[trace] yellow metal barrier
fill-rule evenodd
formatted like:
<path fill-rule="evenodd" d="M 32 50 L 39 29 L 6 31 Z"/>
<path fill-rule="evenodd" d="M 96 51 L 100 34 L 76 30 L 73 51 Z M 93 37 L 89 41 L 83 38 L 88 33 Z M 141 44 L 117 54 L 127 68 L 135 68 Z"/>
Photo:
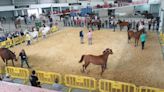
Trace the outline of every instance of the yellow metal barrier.
<path fill-rule="evenodd" d="M 13 44 L 16 45 L 22 43 L 22 41 L 21 37 L 15 37 L 17 38 L 13 38 Z"/>
<path fill-rule="evenodd" d="M 137 87 L 133 84 L 126 83 L 113 81 L 109 80 L 100 79 L 99 82 L 99 91 L 102 92 L 137 92 Z"/>
<path fill-rule="evenodd" d="M 42 32 L 39 32 L 39 37 L 43 36 L 42 35 Z"/>
<path fill-rule="evenodd" d="M 0 47 L 3 48 L 1 47 L 6 47 L 6 42 L 4 41 L 2 42 L 0 42 Z"/>
<path fill-rule="evenodd" d="M 7 66 L 9 67 L 6 67 L 6 73 L 10 75 L 12 78 L 16 78 L 24 80 L 24 84 L 25 83 L 28 81 L 29 77 L 29 73 L 28 69 L 21 68 L 11 67 Z"/>
<path fill-rule="evenodd" d="M 55 32 L 59 29 L 58 28 L 57 26 L 53 26 L 51 29 L 51 32 Z"/>
<path fill-rule="evenodd" d="M 12 40 L 9 38 L 5 41 L 6 46 L 4 47 L 8 48 L 12 46 L 13 44 Z"/>
<path fill-rule="evenodd" d="M 65 75 L 64 80 L 64 84 L 69 87 L 75 88 L 85 89 L 90 91 L 91 92 L 92 90 L 96 90 L 97 88 L 97 82 L 95 78 L 81 76 L 71 75 Z M 69 92 L 71 91 L 71 88 L 70 88 Z"/>
<path fill-rule="evenodd" d="M 61 74 L 57 73 L 47 72 L 40 71 L 36 71 L 36 73 L 40 82 L 43 83 L 49 84 L 53 84 L 56 78 L 58 79 L 60 84 L 62 83 L 62 78 Z"/>
<path fill-rule="evenodd" d="M 24 35 L 25 36 L 20 36 L 19 39 L 20 39 L 20 43 L 22 43 L 26 40 L 26 36 Z"/>
<path fill-rule="evenodd" d="M 146 87 L 143 86 L 139 87 L 139 92 L 164 92 L 164 90 L 158 89 L 159 88 Z"/>

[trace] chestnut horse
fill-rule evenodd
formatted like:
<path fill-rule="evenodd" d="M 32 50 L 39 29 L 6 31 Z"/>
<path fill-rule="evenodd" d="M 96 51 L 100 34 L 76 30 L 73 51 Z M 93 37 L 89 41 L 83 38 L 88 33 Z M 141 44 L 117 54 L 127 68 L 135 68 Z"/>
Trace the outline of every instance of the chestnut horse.
<path fill-rule="evenodd" d="M 142 33 L 143 31 L 144 33 L 144 28 L 139 31 L 135 32 L 133 30 L 129 30 L 128 33 L 128 44 L 132 37 L 133 38 L 135 39 L 135 47 L 138 46 L 138 42 L 140 38 L 140 36 Z"/>
<path fill-rule="evenodd" d="M 90 63 L 92 63 L 96 65 L 101 65 L 102 72 L 101 73 L 101 77 L 103 73 L 107 66 L 107 62 L 109 54 L 113 54 L 112 49 L 107 48 L 107 49 L 103 51 L 103 54 L 98 56 L 92 55 L 82 55 L 81 60 L 78 62 L 81 63 L 83 61 L 85 61 L 85 64 L 83 64 L 83 71 L 84 73 L 86 69 Z"/>
<path fill-rule="evenodd" d="M 120 30 L 121 32 L 124 26 L 128 27 L 129 23 L 127 22 L 123 22 L 125 21 L 118 20 L 117 24 L 120 26 Z"/>
<path fill-rule="evenodd" d="M 8 61 L 8 60 L 12 60 L 13 67 L 14 65 L 15 67 L 13 60 L 17 61 L 15 53 L 14 53 L 8 49 L 6 48 L 0 48 L 0 55 L 2 59 L 4 62 L 4 64 L 5 62 L 7 67 Z"/>
<path fill-rule="evenodd" d="M 14 22 L 15 26 L 15 28 L 17 28 L 21 27 L 21 20 L 20 19 L 16 19 Z"/>

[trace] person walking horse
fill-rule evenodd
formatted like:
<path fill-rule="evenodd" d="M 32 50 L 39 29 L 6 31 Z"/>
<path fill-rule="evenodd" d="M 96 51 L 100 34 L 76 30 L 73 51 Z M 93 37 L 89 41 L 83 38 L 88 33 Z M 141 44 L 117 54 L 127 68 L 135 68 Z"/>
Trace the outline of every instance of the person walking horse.
<path fill-rule="evenodd" d="M 140 37 L 141 42 L 142 46 L 142 50 L 143 50 L 145 45 L 146 39 L 146 35 L 144 31 L 143 31 Z"/>
<path fill-rule="evenodd" d="M 23 64 L 26 63 L 29 69 L 30 67 L 28 63 L 28 58 L 26 54 L 24 49 L 22 49 L 19 55 L 21 58 L 21 66 L 23 69 Z"/>

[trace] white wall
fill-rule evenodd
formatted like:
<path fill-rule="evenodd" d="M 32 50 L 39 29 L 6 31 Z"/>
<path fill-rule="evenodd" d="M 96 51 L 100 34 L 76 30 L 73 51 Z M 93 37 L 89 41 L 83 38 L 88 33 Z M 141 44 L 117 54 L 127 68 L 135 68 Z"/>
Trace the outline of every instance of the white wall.
<path fill-rule="evenodd" d="M 69 0 L 59 0 L 59 3 L 65 3 Z"/>
<path fill-rule="evenodd" d="M 135 13 L 134 12 L 134 7 L 124 7 L 122 8 L 116 8 L 115 10 L 115 14 L 120 14 L 125 15 L 123 14 L 127 15 Z"/>
<path fill-rule="evenodd" d="M 54 0 L 39 0 L 39 3 L 43 4 L 42 3 L 44 4 L 45 3 L 54 3 L 56 1 Z"/>
<path fill-rule="evenodd" d="M 149 4 L 145 4 L 145 5 L 136 6 L 135 9 L 137 11 L 149 11 L 150 9 L 150 5 Z"/>

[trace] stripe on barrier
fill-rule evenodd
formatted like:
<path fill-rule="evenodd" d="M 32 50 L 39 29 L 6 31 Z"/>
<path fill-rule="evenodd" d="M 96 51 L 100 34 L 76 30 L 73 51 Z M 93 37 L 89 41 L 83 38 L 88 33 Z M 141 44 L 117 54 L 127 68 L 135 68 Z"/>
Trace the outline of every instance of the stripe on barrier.
<path fill-rule="evenodd" d="M 15 37 L 17 38 L 13 38 L 13 44 L 16 45 L 21 43 L 22 41 L 21 42 L 21 37 Z"/>
<path fill-rule="evenodd" d="M 149 87 L 141 86 L 139 88 L 139 92 L 164 92 L 164 91 L 161 90 L 161 89 Z"/>
<path fill-rule="evenodd" d="M 11 67 L 7 66 L 6 69 L 6 73 L 7 73 L 13 78 L 21 79 L 24 80 L 25 83 L 29 78 L 29 73 L 28 69 L 21 68 Z"/>
<path fill-rule="evenodd" d="M 40 71 L 36 71 L 36 73 L 40 82 L 43 83 L 49 84 L 53 84 L 56 78 L 58 79 L 60 84 L 62 83 L 62 78 L 61 74 L 57 73 L 47 72 Z"/>
<path fill-rule="evenodd" d="M 137 92 L 137 87 L 133 84 L 126 83 L 113 81 L 109 80 L 101 79 L 99 81 L 99 91 L 102 92 Z"/>
<path fill-rule="evenodd" d="M 3 47 L 6 47 L 6 42 L 4 41 L 2 42 L 0 42 L 1 49 Z"/>
<path fill-rule="evenodd" d="M 76 88 L 84 89 L 91 90 L 96 90 L 97 88 L 97 82 L 95 78 L 82 76 L 70 75 L 65 75 L 64 80 L 65 78 L 64 83 L 65 85 L 69 87 Z"/>

